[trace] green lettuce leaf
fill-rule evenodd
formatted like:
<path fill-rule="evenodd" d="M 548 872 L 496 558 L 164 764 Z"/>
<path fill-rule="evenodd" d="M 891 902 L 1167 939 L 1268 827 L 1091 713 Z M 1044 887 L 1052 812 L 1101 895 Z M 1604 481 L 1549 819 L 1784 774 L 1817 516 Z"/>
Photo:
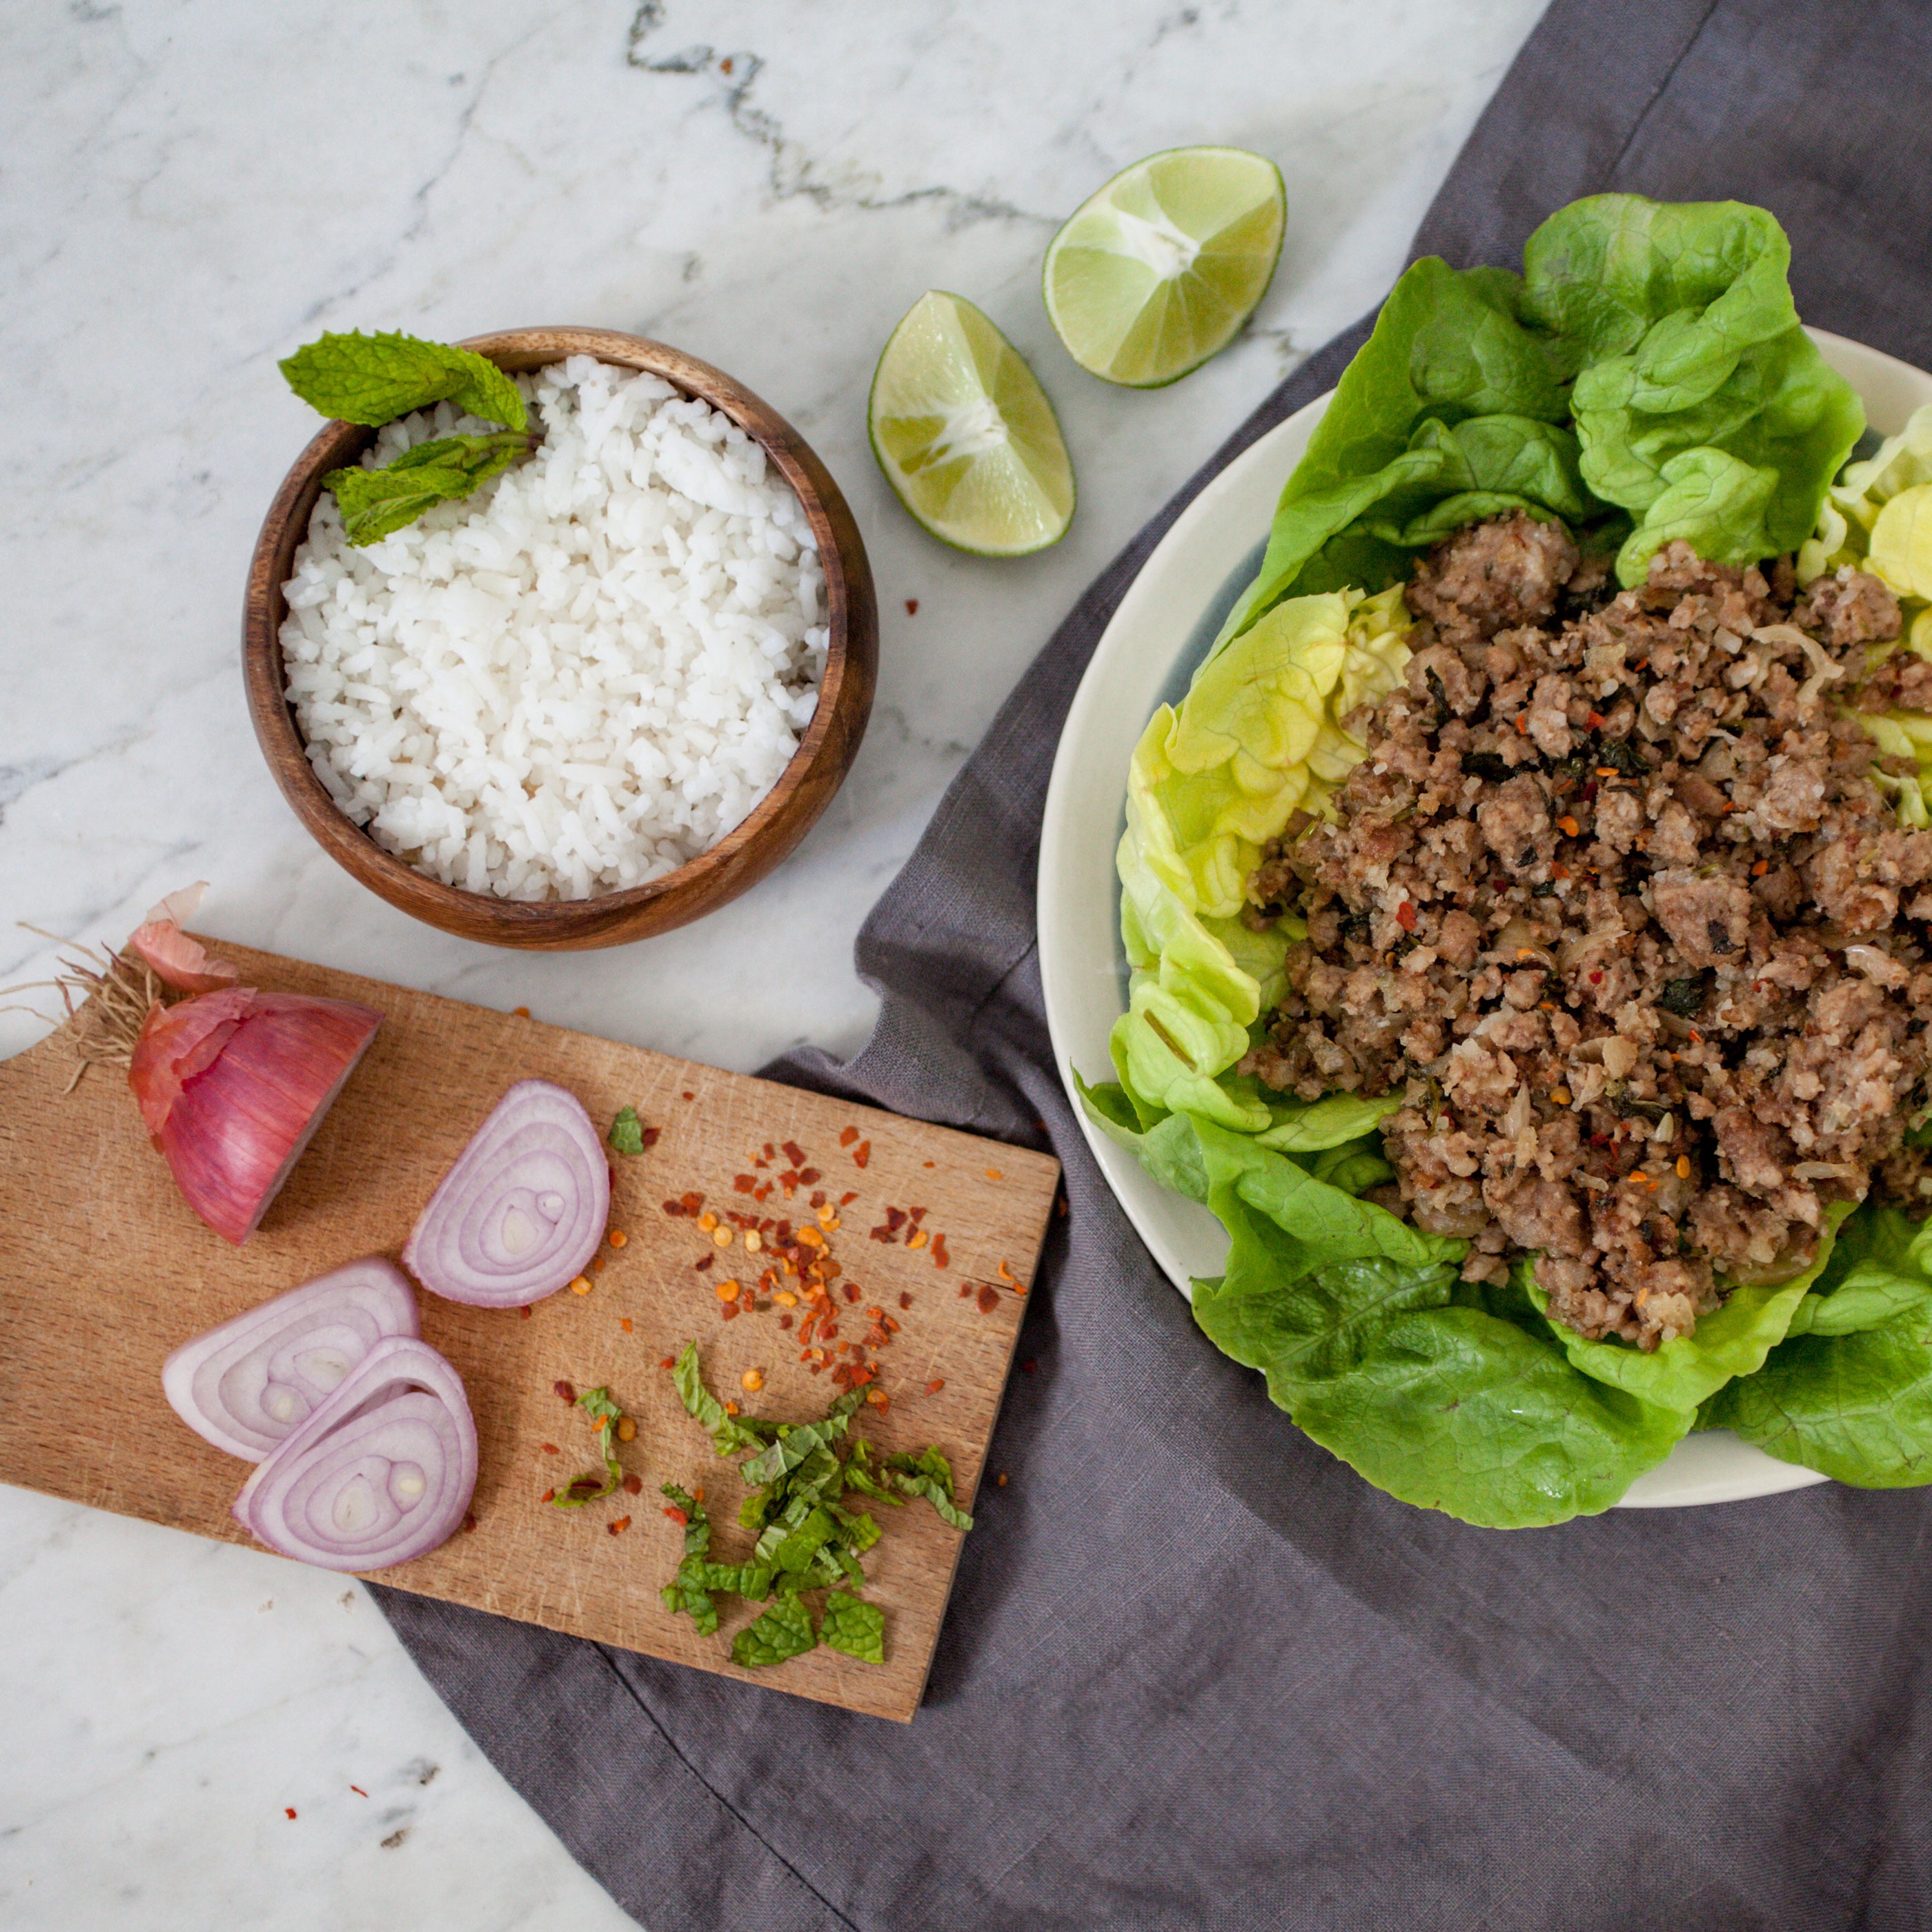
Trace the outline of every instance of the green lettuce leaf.
<path fill-rule="evenodd" d="M 1412 265 L 1386 299 L 1370 340 L 1352 362 L 1280 498 L 1258 578 L 1231 614 L 1222 635 L 1237 636 L 1284 596 L 1352 585 L 1379 590 L 1405 571 L 1410 551 L 1391 538 L 1442 500 L 1478 490 L 1563 513 L 1538 493 L 1546 486 L 1574 502 L 1580 494 L 1574 440 L 1542 434 L 1568 414 L 1560 371 L 1547 342 L 1518 320 L 1519 278 L 1498 268 L 1456 272 L 1432 256 Z M 1486 418 L 1496 421 L 1448 448 L 1443 434 Z M 1534 442 L 1538 454 L 1526 458 L 1512 439 Z"/>
<path fill-rule="evenodd" d="M 883 1610 L 840 1591 L 834 1591 L 828 1596 L 819 1631 L 819 1640 L 828 1646 L 863 1660 L 877 1664 L 884 1662 Z"/>
<path fill-rule="evenodd" d="M 1725 1386 L 1706 1406 L 1700 1418 L 1704 1426 L 1727 1428 L 1772 1455 L 1857 1486 L 1901 1487 L 1932 1482 L 1932 1228 L 1911 1223 L 1894 1209 L 1864 1209 L 1844 1226 L 1830 1265 L 1792 1322 L 1793 1335 L 1774 1349 L 1760 1372 Z"/>
<path fill-rule="evenodd" d="M 1833 1204 L 1812 1267 L 1788 1282 L 1770 1286 L 1734 1286 L 1721 1308 L 1699 1317 L 1692 1334 L 1672 1337 L 1648 1354 L 1614 1339 L 1588 1340 L 1561 1322 L 1551 1322 L 1551 1329 L 1574 1366 L 1594 1378 L 1664 1408 L 1695 1412 L 1727 1382 L 1758 1372 L 1772 1349 L 1790 1332 L 1798 1312 L 1832 1258 L 1836 1230 L 1852 1210 L 1853 1203 Z M 1523 1288 L 1539 1312 L 1546 1312 L 1547 1299 L 1526 1265 L 1521 1268 Z"/>
<path fill-rule="evenodd" d="M 1263 1371 L 1271 1398 L 1312 1438 L 1394 1496 L 1488 1527 L 1542 1526 L 1609 1508 L 1640 1473 L 1660 1463 L 1692 1424 L 1692 1414 L 1648 1402 L 1577 1372 L 1540 1315 L 1516 1292 L 1472 1289 L 1458 1280 L 1466 1244 L 1431 1235 L 1313 1177 L 1286 1156 L 1204 1119 L 1176 1114 L 1146 1137 L 1170 1144 L 1162 1165 L 1199 1174 L 1205 1200 L 1231 1235 L 1226 1273 L 1194 1283 L 1194 1318 L 1209 1339 L 1234 1360 Z M 1174 1158 L 1171 1144 L 1185 1134 L 1196 1143 L 1185 1162 Z M 1132 1144 L 1118 1120 L 1108 1130 Z"/>
<path fill-rule="evenodd" d="M 1222 1077 L 1248 1049 L 1251 1028 L 1282 989 L 1281 963 L 1297 928 L 1286 920 L 1258 935 L 1240 922 L 1248 878 L 1295 810 L 1318 806 L 1360 757 L 1363 748 L 1340 730 L 1340 718 L 1394 689 L 1408 660 L 1408 614 L 1394 592 L 1371 599 L 1346 592 L 1290 600 L 1208 658 L 1179 707 L 1161 706 L 1144 732 L 1130 768 L 1126 827 L 1118 849 L 1123 935 L 1130 970 L 1129 1011 L 1115 1026 L 1110 1048 L 1124 1087 L 1137 1105 L 1156 1112 L 1186 1108 L 1256 1132 L 1276 1126 L 1277 1117 L 1252 1084 Z"/>

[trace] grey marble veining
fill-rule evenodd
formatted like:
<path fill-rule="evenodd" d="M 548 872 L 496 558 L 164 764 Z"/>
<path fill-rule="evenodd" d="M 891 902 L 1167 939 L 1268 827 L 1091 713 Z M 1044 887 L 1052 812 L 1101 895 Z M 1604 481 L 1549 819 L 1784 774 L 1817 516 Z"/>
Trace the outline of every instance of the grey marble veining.
<path fill-rule="evenodd" d="M 82 939 L 116 941 L 163 891 L 208 878 L 207 928 L 245 941 L 742 1069 L 803 1037 L 847 1051 L 865 1036 L 872 1002 L 850 970 L 851 938 L 998 704 L 1067 604 L 1136 526 L 1288 368 L 1377 298 L 1462 138 L 1537 14 L 1534 0 L 1141 0 L 1043 7 L 1034 0 L 770 5 L 739 0 L 466 0 L 466 4 L 30 0 L 0 13 L 0 339 L 11 386 L 0 526 L 0 902 L 14 918 Z M 878 706 L 849 784 L 789 866 L 698 928 L 615 952 L 541 959 L 465 946 L 390 911 L 322 857 L 283 806 L 250 736 L 236 661 L 242 578 L 262 512 L 315 420 L 282 386 L 274 361 L 326 327 L 396 328 L 446 338 L 533 322 L 585 322 L 658 335 L 733 371 L 810 436 L 850 498 L 873 560 L 885 619 Z M 398 1927 L 586 1932 L 628 1923 L 488 1766 L 418 1678 L 358 1586 L 257 1555 L 0 1489 L 0 1921 L 10 1928 Z M 1059 220 L 1115 169 L 1154 149 L 1205 140 L 1253 147 L 1280 162 L 1289 195 L 1288 234 L 1275 284 L 1244 337 L 1213 364 L 1166 392 L 1121 392 L 1083 375 L 1054 339 L 1037 294 L 1041 252 Z M 946 550 L 908 520 L 872 464 L 863 406 L 878 348 L 927 286 L 969 295 L 1026 354 L 1058 407 L 1081 484 L 1072 532 L 1042 556 L 994 563 Z M 52 949 L 0 928 L 0 985 L 44 975 Z M 4 1014 L 0 1053 L 38 1036 L 29 1016 Z"/>

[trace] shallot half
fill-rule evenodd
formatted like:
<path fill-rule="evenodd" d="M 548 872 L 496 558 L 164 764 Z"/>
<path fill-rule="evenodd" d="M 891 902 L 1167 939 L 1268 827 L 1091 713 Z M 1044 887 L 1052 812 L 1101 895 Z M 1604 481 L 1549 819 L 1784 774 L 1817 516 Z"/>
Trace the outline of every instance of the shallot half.
<path fill-rule="evenodd" d="M 440 1546 L 463 1524 L 478 1473 L 476 1426 L 460 1377 L 444 1357 L 417 1339 L 394 1336 L 377 1342 L 340 1383 L 330 1398 L 260 1464 L 232 1506 L 235 1518 L 256 1538 L 284 1556 L 340 1571 L 376 1570 L 405 1562 Z"/>
<path fill-rule="evenodd" d="M 218 1234 L 239 1245 L 252 1233 L 378 1030 L 381 1014 L 357 1003 L 242 987 L 233 963 L 212 958 L 181 927 L 198 904 L 203 888 L 197 884 L 160 902 L 131 938 L 128 956 L 108 959 L 83 948 L 92 964 L 68 960 L 56 981 L 72 1016 L 76 1081 L 88 1064 L 122 1065 L 152 1138 L 189 1206 Z"/>
<path fill-rule="evenodd" d="M 177 1347 L 163 1365 L 164 1393 L 181 1418 L 216 1448 L 248 1461 L 262 1460 L 320 1407 L 377 1343 L 390 1336 L 419 1337 L 420 1325 L 414 1290 L 394 1263 L 379 1255 L 347 1264 L 232 1318 Z"/>
<path fill-rule="evenodd" d="M 610 1174 L 602 1141 L 582 1104 L 570 1092 L 548 1082 L 532 1079 L 513 1084 L 478 1129 L 425 1205 L 403 1250 L 403 1263 L 425 1288 L 447 1298 L 474 1305 L 503 1307 L 527 1304 L 556 1291 L 586 1268 L 602 1239 L 610 1212 Z"/>

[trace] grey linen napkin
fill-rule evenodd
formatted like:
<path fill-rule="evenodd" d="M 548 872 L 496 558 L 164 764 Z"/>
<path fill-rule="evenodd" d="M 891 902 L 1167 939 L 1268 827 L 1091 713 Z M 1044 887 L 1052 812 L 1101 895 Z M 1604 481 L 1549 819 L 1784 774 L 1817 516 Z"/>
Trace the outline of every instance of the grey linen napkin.
<path fill-rule="evenodd" d="M 850 1064 L 796 1054 L 780 1076 L 1056 1151 L 1066 1165 L 1072 1216 L 1056 1227 L 992 1452 L 1010 1485 L 982 1488 L 924 1708 L 900 1728 L 419 1598 L 377 1592 L 412 1654 L 484 1750 L 616 1899 L 656 1932 L 1139 1927 L 1907 1928 L 1932 1917 L 1932 1689 L 1924 1676 L 1932 1612 L 1924 1560 L 1932 1492 L 1861 1492 L 1834 1486 L 1720 1508 L 1610 1515 L 1540 1532 L 1486 1532 L 1391 1502 L 1309 1442 L 1202 1337 L 1125 1222 L 1089 1157 L 1051 1063 L 1036 969 L 1033 883 L 1042 794 L 1066 710 L 1099 634 L 1148 553 L 1207 478 L 1290 411 L 1333 383 L 1363 326 L 1305 364 L 1096 581 L 1024 677 L 862 934 L 858 965 L 885 1000 L 875 1036 Z M 1416 251 L 1512 263 L 1531 227 L 1565 200 L 1604 189 L 1764 202 L 1792 233 L 1798 302 L 1807 318 L 1922 364 L 1932 363 L 1932 10 L 1922 4 L 1666 0 L 1624 8 L 1559 0 L 1525 47 L 1422 227 Z"/>

